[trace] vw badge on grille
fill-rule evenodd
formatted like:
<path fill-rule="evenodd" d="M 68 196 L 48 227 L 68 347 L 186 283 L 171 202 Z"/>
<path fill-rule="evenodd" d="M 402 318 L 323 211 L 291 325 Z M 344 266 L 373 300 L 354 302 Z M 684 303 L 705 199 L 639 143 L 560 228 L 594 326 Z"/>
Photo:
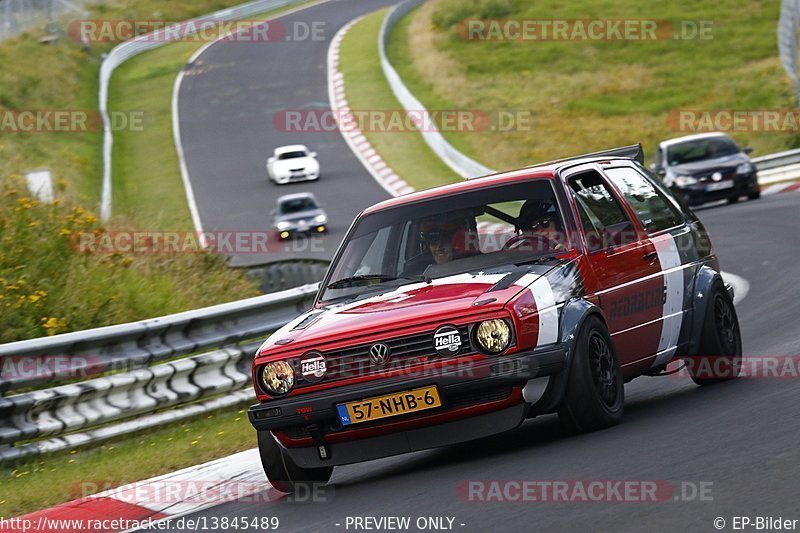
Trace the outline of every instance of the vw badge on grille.
<path fill-rule="evenodd" d="M 371 346 L 369 350 L 370 359 L 373 366 L 379 367 L 383 367 L 388 361 L 390 356 L 390 351 L 388 345 L 382 343 L 378 343 Z"/>
<path fill-rule="evenodd" d="M 321 352 L 310 352 L 304 356 L 300 363 L 300 368 L 303 378 L 312 383 L 320 381 L 326 375 L 327 369 L 326 358 Z"/>
<path fill-rule="evenodd" d="M 438 328 L 434 333 L 434 347 L 438 354 L 443 356 L 456 354 L 462 346 L 461 336 L 457 328 L 449 325 L 445 325 Z"/>

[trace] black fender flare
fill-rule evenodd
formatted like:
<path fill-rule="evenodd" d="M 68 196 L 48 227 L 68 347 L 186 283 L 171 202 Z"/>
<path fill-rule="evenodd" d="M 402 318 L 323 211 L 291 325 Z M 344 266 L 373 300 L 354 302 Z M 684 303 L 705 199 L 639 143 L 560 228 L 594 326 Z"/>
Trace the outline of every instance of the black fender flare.
<path fill-rule="evenodd" d="M 559 327 L 559 343 L 564 347 L 565 359 L 563 370 L 551 378 L 543 395 L 536 403 L 529 408 L 528 416 L 534 416 L 542 414 L 555 412 L 563 401 L 579 332 L 584 323 L 589 316 L 596 315 L 607 325 L 607 321 L 601 309 L 591 302 L 583 298 L 576 298 L 566 302 L 560 314 Z"/>
<path fill-rule="evenodd" d="M 719 281 L 728 291 L 733 301 L 733 290 L 724 284 L 721 274 L 708 265 L 703 265 L 697 271 L 694 279 L 692 324 L 690 343 L 686 355 L 697 355 L 703 331 L 705 318 L 712 287 Z"/>

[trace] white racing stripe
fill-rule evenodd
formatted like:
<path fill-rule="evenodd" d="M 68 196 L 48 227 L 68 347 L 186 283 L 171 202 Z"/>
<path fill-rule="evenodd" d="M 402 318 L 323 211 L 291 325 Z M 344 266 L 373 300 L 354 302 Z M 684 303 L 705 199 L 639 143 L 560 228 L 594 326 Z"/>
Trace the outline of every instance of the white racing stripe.
<path fill-rule="evenodd" d="M 529 287 L 533 294 L 539 318 L 539 332 L 537 342 L 537 347 L 556 343 L 559 335 L 559 311 L 556 305 L 554 294 L 551 286 L 546 276 L 541 276 Z"/>
<path fill-rule="evenodd" d="M 662 330 L 659 342 L 656 359 L 652 365 L 657 366 L 670 360 L 675 353 L 679 339 L 682 324 L 683 314 L 684 288 L 684 275 L 681 258 L 673 236 L 669 233 L 661 236 L 651 239 L 656 248 L 666 288 L 666 295 L 662 311 Z"/>

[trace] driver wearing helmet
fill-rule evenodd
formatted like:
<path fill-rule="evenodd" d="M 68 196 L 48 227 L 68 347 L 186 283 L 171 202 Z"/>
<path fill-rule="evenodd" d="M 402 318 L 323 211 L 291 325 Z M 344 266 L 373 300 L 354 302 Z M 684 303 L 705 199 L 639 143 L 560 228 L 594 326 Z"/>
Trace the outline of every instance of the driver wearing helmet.
<path fill-rule="evenodd" d="M 418 221 L 417 226 L 418 231 L 419 253 L 409 260 L 403 272 L 404 275 L 417 275 L 425 271 L 429 266 L 446 264 L 451 261 L 479 253 L 476 244 L 471 242 L 471 237 L 475 235 L 475 218 L 470 211 L 459 211 L 427 217 Z"/>
<path fill-rule="evenodd" d="M 442 264 L 469 255 L 468 250 L 469 246 L 468 238 L 471 228 L 470 217 L 460 211 L 427 218 L 420 223 L 420 241 L 424 248 L 423 253 L 429 253 L 435 264 Z"/>
<path fill-rule="evenodd" d="M 557 251 L 567 250 L 563 243 L 564 233 L 557 207 L 553 202 L 546 200 L 538 200 L 530 199 L 523 204 L 515 224 L 517 235 L 506 244 L 506 248 L 540 252 Z"/>

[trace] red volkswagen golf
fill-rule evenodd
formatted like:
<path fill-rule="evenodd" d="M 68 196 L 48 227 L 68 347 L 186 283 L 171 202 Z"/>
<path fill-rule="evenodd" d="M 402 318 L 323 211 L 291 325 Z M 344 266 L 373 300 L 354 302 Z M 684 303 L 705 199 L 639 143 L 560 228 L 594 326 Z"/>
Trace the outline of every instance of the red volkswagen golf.
<path fill-rule="evenodd" d="M 259 403 L 250 409 L 249 418 L 256 429 L 264 470 L 275 488 L 290 493 L 300 483 L 328 481 L 335 466 L 460 442 L 511 430 L 530 417 L 556 412 L 565 423 L 583 432 L 618 424 L 623 414 L 625 382 L 643 374 L 657 375 L 677 357 L 694 362 L 687 369 L 698 385 L 736 377 L 742 344 L 731 289 L 724 284 L 708 236 L 700 221 L 641 165 L 641 148 L 634 146 L 536 166 L 427 190 L 384 201 L 363 211 L 352 224 L 322 283 L 312 308 L 271 336 L 256 353 L 252 374 Z"/>

